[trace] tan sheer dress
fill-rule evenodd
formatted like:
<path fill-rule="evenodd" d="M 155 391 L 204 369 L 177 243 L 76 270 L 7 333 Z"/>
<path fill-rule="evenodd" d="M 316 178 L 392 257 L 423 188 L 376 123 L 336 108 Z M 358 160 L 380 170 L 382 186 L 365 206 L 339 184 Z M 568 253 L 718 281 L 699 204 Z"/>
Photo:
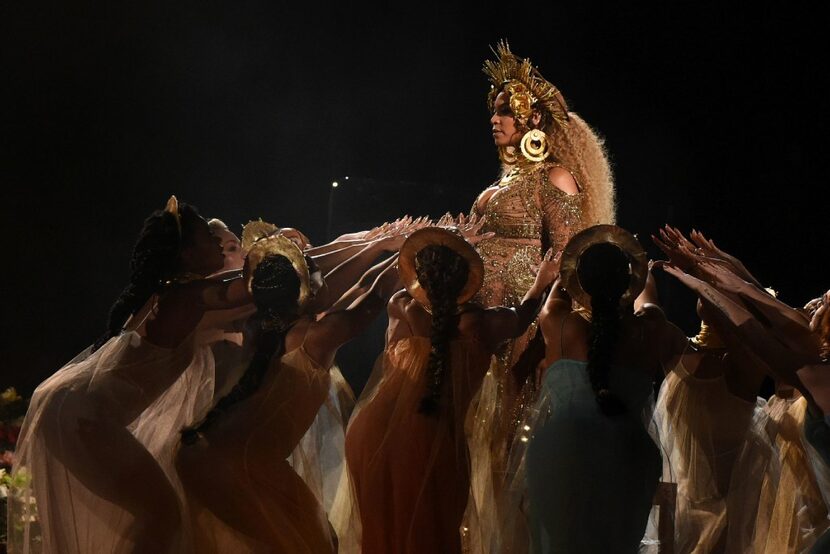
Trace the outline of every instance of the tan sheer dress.
<path fill-rule="evenodd" d="M 430 338 L 414 336 L 402 339 L 388 346 L 385 353 L 382 378 L 359 408 L 348 429 L 346 440 L 347 464 L 362 526 L 361 551 L 365 554 L 461 553 L 459 528 L 469 492 L 469 464 L 466 440 L 463 430 L 465 414 L 472 398 L 479 387 L 490 362 L 489 350 L 474 339 L 459 339 L 451 342 L 450 363 L 437 413 L 428 415 L 419 411 L 420 402 L 427 393 L 427 366 L 431 347 Z"/>
<path fill-rule="evenodd" d="M 677 365 L 666 377 L 661 387 L 655 411 L 655 419 L 664 453 L 664 468 L 662 481 L 677 483 L 677 497 L 675 531 L 675 553 L 707 553 L 725 552 L 727 521 L 727 499 L 733 478 L 733 471 L 751 425 L 755 404 L 731 394 L 723 374 L 711 377 L 700 377 L 689 372 L 681 358 Z"/>
<path fill-rule="evenodd" d="M 269 552 L 291 554 L 313 554 L 335 552 L 334 538 L 321 501 L 288 461 L 317 416 L 329 393 L 330 381 L 328 369 L 317 365 L 301 346 L 272 361 L 271 366 L 259 389 L 250 397 L 233 406 L 206 430 L 204 439 L 193 445 L 180 447 L 178 467 L 190 501 L 196 551 L 200 553 L 222 553 Z"/>
<path fill-rule="evenodd" d="M 773 396 L 756 411 L 751 433 L 736 465 L 735 474 L 753 477 L 732 488 L 728 502 L 730 517 L 727 547 L 728 553 L 783 554 L 807 552 L 817 539 L 829 526 L 827 506 L 818 483 L 826 483 L 826 479 L 817 479 L 815 468 L 818 456 L 806 442 L 803 432 L 807 404 L 804 398 L 784 398 Z"/>

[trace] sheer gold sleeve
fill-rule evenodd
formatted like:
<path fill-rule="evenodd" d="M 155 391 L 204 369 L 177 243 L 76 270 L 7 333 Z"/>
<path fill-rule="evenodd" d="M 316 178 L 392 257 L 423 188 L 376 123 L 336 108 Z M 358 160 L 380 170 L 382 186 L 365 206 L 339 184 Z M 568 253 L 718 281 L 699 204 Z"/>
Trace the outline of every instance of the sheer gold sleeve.
<path fill-rule="evenodd" d="M 542 214 L 542 242 L 543 252 L 552 247 L 556 251 L 563 249 L 572 236 L 583 229 L 585 225 L 583 221 L 583 193 L 568 194 L 551 183 L 548 176 L 549 170 L 540 172 L 537 190 L 537 194 Z"/>

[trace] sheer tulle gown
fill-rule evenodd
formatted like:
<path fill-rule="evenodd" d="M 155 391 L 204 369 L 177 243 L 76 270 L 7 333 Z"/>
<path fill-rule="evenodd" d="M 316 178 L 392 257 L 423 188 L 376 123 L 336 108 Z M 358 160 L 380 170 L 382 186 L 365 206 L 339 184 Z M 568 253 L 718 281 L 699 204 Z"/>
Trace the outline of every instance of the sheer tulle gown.
<path fill-rule="evenodd" d="M 24 423 L 16 455 L 15 474 L 28 477 L 29 486 L 17 492 L 9 501 L 11 551 L 69 554 L 132 552 L 188 552 L 188 540 L 181 525 L 183 506 L 178 494 L 180 490 L 172 462 L 173 445 L 178 441 L 178 432 L 210 405 L 213 389 L 213 358 L 209 349 L 191 335 L 175 348 L 160 348 L 133 331 L 113 338 L 93 354 L 82 353 L 36 389 Z"/>
<path fill-rule="evenodd" d="M 273 361 L 260 387 L 252 396 L 233 406 L 205 431 L 205 438 L 192 445 L 181 445 L 179 452 L 178 467 L 187 491 L 192 513 L 196 548 L 199 553 L 248 552 L 270 552 L 292 554 L 313 554 L 335 552 L 335 540 L 321 501 L 288 461 L 314 421 L 330 390 L 329 369 L 320 366 L 310 358 L 302 346 Z"/>
<path fill-rule="evenodd" d="M 661 444 L 665 447 L 663 481 L 678 483 L 675 529 L 675 548 L 678 554 L 724 552 L 728 522 L 727 499 L 731 487 L 741 490 L 746 479 L 760 479 L 759 474 L 743 471 L 734 471 L 736 461 L 749 433 L 756 404 L 740 398 L 730 392 L 724 375 L 702 378 L 689 372 L 681 359 L 676 366 L 666 377 L 661 387 L 655 414 Z"/>
<path fill-rule="evenodd" d="M 803 433 L 807 404 L 804 398 L 783 398 L 775 395 L 757 409 L 746 443 L 736 463 L 735 475 L 753 475 L 731 487 L 727 506 L 730 514 L 726 552 L 730 553 L 781 554 L 808 552 L 820 535 L 830 527 L 826 500 L 828 477 L 827 468 L 816 451 L 807 443 Z"/>
<path fill-rule="evenodd" d="M 530 436 L 526 456 L 526 476 L 532 551 L 538 553 L 636 553 L 646 526 L 661 468 L 659 450 L 647 432 L 643 418 L 651 403 L 652 379 L 643 372 L 612 368 L 609 385 L 626 406 L 626 413 L 609 418 L 600 411 L 589 381 L 586 362 L 564 359 L 554 363 L 547 371 L 538 405 L 538 420 L 528 425 Z"/>
<path fill-rule="evenodd" d="M 479 387 L 490 362 L 490 356 L 477 340 L 455 340 L 451 342 L 450 371 L 445 376 L 442 398 L 437 412 L 429 415 L 418 411 L 421 401 L 427 393 L 427 367 L 431 345 L 429 337 L 410 337 L 399 340 L 386 348 L 382 378 L 377 386 L 360 405 L 349 427 L 346 438 L 347 464 L 362 524 L 362 553 L 449 553 L 461 551 L 460 527 L 469 492 L 470 473 L 464 426 L 465 416 L 472 397 Z"/>

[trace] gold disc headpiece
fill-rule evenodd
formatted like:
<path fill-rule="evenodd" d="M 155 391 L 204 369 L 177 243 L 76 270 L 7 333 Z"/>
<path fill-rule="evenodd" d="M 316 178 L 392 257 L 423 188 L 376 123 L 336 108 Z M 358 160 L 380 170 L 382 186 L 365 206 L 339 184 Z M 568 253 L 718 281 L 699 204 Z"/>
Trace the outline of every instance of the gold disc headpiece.
<path fill-rule="evenodd" d="M 560 91 L 555 86 L 545 79 L 528 58 L 520 58 L 511 52 L 507 40 L 502 40 L 492 50 L 498 59 L 485 61 L 483 70 L 491 82 L 491 86 L 488 96 L 488 108 L 493 111 L 497 94 L 503 89 L 510 94 L 510 109 L 521 124 L 525 125 L 530 117 L 534 106 L 549 113 L 558 124 L 566 125 L 569 118 L 567 105 Z"/>
<path fill-rule="evenodd" d="M 398 265 L 400 275 L 406 289 L 413 298 L 424 306 L 430 306 L 430 302 L 426 291 L 418 281 L 415 260 L 417 254 L 425 247 L 433 245 L 440 245 L 451 249 L 467 261 L 469 267 L 467 281 L 457 299 L 457 305 L 464 304 L 472 298 L 482 286 L 484 269 L 481 258 L 474 248 L 457 231 L 436 227 L 427 227 L 416 231 L 405 241 L 400 250 Z"/>
<path fill-rule="evenodd" d="M 613 244 L 622 250 L 629 259 L 630 269 L 630 279 L 628 288 L 620 300 L 620 306 L 631 305 L 644 288 L 648 272 L 648 262 L 646 254 L 639 242 L 632 234 L 618 226 L 605 224 L 590 227 L 573 236 L 566 246 L 561 257 L 560 272 L 563 284 L 573 300 L 585 308 L 591 308 L 591 296 L 583 289 L 579 280 L 577 270 L 581 256 L 587 249 L 596 244 L 609 243 Z"/>
<path fill-rule="evenodd" d="M 279 231 L 279 227 L 271 223 L 265 222 L 261 219 L 254 221 L 250 221 L 243 226 L 241 238 L 241 248 L 246 254 L 253 244 L 257 241 L 272 235 Z"/>
<path fill-rule="evenodd" d="M 302 310 L 311 298 L 310 276 L 307 262 L 303 253 L 290 239 L 280 235 L 271 235 L 259 239 L 249 245 L 246 260 L 248 267 L 247 288 L 252 293 L 252 280 L 256 267 L 267 257 L 277 255 L 285 256 L 291 263 L 300 281 L 300 289 L 297 301 L 298 307 Z"/>

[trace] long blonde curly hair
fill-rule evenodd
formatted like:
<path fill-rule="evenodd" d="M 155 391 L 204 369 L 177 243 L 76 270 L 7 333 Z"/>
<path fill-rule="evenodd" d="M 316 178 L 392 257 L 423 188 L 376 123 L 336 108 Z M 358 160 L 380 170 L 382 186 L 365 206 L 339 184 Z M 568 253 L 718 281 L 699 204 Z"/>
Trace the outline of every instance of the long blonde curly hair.
<path fill-rule="evenodd" d="M 583 192 L 583 222 L 587 227 L 599 224 L 612 224 L 616 222 L 616 207 L 615 188 L 611 168 L 604 145 L 604 140 L 576 113 L 570 111 L 568 124 L 561 126 L 556 124 L 549 126 L 547 136 L 553 157 L 564 166 L 573 172 Z"/>

